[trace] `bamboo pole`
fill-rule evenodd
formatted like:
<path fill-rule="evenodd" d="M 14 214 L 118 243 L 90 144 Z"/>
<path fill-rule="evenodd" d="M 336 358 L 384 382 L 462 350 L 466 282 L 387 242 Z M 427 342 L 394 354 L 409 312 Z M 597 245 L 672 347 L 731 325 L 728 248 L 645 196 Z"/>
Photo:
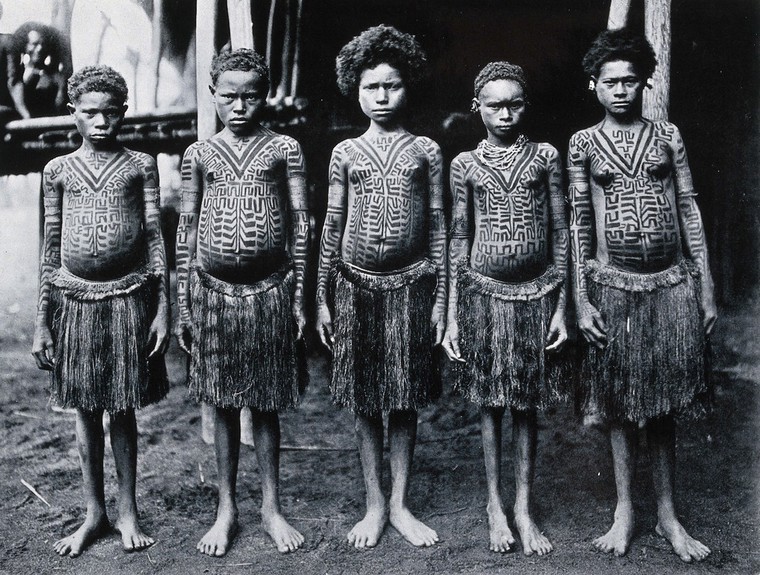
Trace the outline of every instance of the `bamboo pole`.
<path fill-rule="evenodd" d="M 218 12 L 216 0 L 197 0 L 196 41 L 196 88 L 198 123 L 197 128 L 199 140 L 209 138 L 217 132 L 217 124 L 216 111 L 209 95 L 208 87 L 210 79 L 211 62 L 215 53 L 216 43 L 216 23 Z"/>
<path fill-rule="evenodd" d="M 607 26 L 607 30 L 614 30 L 626 27 L 630 10 L 631 0 L 611 0 L 610 9 Z"/>
<path fill-rule="evenodd" d="M 658 63 L 652 78 L 652 89 L 644 89 L 642 113 L 644 117 L 655 121 L 668 119 L 670 82 L 671 46 L 671 0 L 645 0 L 645 35 L 654 48 Z"/>
<path fill-rule="evenodd" d="M 233 50 L 240 48 L 254 49 L 254 42 L 252 26 L 252 17 L 250 0 L 227 0 L 227 6 L 229 21 L 231 46 Z"/>

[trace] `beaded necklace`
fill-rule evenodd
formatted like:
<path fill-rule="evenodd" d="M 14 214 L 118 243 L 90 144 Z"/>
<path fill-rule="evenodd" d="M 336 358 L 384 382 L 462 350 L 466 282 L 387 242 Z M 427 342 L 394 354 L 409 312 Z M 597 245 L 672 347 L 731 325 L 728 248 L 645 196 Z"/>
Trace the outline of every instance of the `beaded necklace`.
<path fill-rule="evenodd" d="M 512 145 L 506 147 L 497 146 L 491 143 L 486 140 L 482 140 L 478 145 L 476 151 L 477 156 L 483 163 L 492 168 L 498 170 L 505 171 L 510 169 L 514 163 L 517 157 L 528 141 L 524 135 L 520 134 Z"/>

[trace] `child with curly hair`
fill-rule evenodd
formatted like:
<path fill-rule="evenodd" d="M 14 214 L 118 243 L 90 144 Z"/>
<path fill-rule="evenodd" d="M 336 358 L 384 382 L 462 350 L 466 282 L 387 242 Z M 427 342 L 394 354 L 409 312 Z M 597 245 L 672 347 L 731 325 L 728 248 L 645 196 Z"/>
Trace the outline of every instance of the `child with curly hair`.
<path fill-rule="evenodd" d="M 269 71 L 262 57 L 249 48 L 220 53 L 212 62 L 210 87 L 217 114 L 225 128 L 212 138 L 192 144 L 184 154 L 182 165 L 182 204 L 177 236 L 177 274 L 179 313 L 177 332 L 180 347 L 190 355 L 189 390 L 194 399 L 216 407 L 215 446 L 219 478 L 219 500 L 215 523 L 196 546 L 199 551 L 210 556 L 222 556 L 228 551 L 238 527 L 236 488 L 240 443 L 240 409 L 250 409 L 262 488 L 261 524 L 281 553 L 291 552 L 302 546 L 304 537 L 281 514 L 278 483 L 280 438 L 279 411 L 295 405 L 307 379 L 301 339 L 305 323 L 303 291 L 309 229 L 305 164 L 300 145 L 293 138 L 275 133 L 259 123 L 269 88 Z"/>
<path fill-rule="evenodd" d="M 533 521 L 529 506 L 535 465 L 537 434 L 537 412 L 562 399 L 568 372 L 556 354 L 567 338 L 565 322 L 567 264 L 569 244 L 559 152 L 549 144 L 530 142 L 521 131 L 528 104 L 525 75 L 521 67 L 503 61 L 490 63 L 475 77 L 473 111 L 479 113 L 488 134 L 475 150 L 459 154 L 451 164 L 452 222 L 449 249 L 449 306 L 443 348 L 454 363 L 455 388 L 481 408 L 483 450 L 488 488 L 488 511 L 491 551 L 507 553 L 515 542 L 508 525 L 501 496 L 501 423 L 506 406 L 512 410 L 516 492 L 514 518 L 525 555 L 550 553 L 552 546 Z"/>
<path fill-rule="evenodd" d="M 344 46 L 337 58 L 338 85 L 344 95 L 356 99 L 371 125 L 362 136 L 340 142 L 332 152 L 327 213 L 321 241 L 317 293 L 317 329 L 323 344 L 333 352 L 331 386 L 334 402 L 353 411 L 366 491 L 366 516 L 349 531 L 348 541 L 358 548 L 375 547 L 388 521 L 415 546 L 431 546 L 439 540 L 436 532 L 417 519 L 407 507 L 407 492 L 417 428 L 417 411 L 437 398 L 441 390 L 433 349 L 443 338 L 446 295 L 445 230 L 442 191 L 442 158 L 439 146 L 428 138 L 411 135 L 403 125 L 408 93 L 420 80 L 426 64 L 425 54 L 413 36 L 383 25 L 368 29 Z M 392 488 L 388 505 L 381 489 L 384 412 L 388 418 Z"/>
<path fill-rule="evenodd" d="M 135 409 L 159 400 L 169 391 L 164 356 L 169 336 L 168 274 L 160 223 L 158 171 L 153 157 L 121 147 L 116 137 L 127 108 L 127 86 L 122 76 L 107 66 L 88 66 L 75 73 L 68 81 L 69 108 L 84 142 L 77 151 L 50 161 L 43 171 L 44 235 L 40 267 L 39 302 L 33 349 L 38 368 L 53 371 L 52 400 L 61 406 L 76 408 L 76 431 L 87 509 L 85 522 L 72 534 L 54 543 L 56 553 L 75 557 L 109 529 L 103 486 L 104 432 L 102 422 L 103 411 L 110 413 L 110 435 L 119 484 L 117 528 L 120 532 L 125 550 L 143 549 L 154 543 L 138 526 L 135 493 L 137 444 Z"/>
<path fill-rule="evenodd" d="M 717 317 L 705 238 L 683 141 L 677 127 L 666 121 L 650 121 L 641 114 L 642 92 L 657 63 L 653 49 L 643 36 L 624 29 L 600 33 L 582 62 L 591 80 L 590 86 L 606 113 L 600 124 L 578 132 L 571 138 L 568 157 L 572 270 L 579 329 L 586 341 L 581 368 L 581 405 L 586 414 L 609 425 L 618 502 L 611 529 L 593 542 L 597 549 L 620 556 L 627 552 L 634 533 L 634 511 L 631 491 L 636 464 L 638 427 L 645 424 L 652 465 L 658 516 L 656 532 L 667 539 L 684 562 L 705 559 L 711 550 L 688 534 L 677 518 L 673 498 L 675 462 L 675 414 L 700 407 L 696 399 L 707 391 L 705 364 L 706 339 Z"/>

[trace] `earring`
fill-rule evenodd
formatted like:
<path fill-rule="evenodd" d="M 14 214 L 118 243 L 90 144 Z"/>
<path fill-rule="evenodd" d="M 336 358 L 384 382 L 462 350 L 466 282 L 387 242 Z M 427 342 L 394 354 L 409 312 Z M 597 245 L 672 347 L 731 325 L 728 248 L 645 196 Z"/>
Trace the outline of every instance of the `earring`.
<path fill-rule="evenodd" d="M 588 90 L 591 91 L 595 91 L 596 85 L 595 81 L 592 79 L 590 79 L 588 85 Z"/>
<path fill-rule="evenodd" d="M 477 99 L 473 99 L 471 103 L 470 112 L 473 113 L 477 113 L 479 110 L 479 102 Z"/>
<path fill-rule="evenodd" d="M 646 87 L 650 89 L 652 89 L 653 85 L 651 78 L 646 80 Z"/>

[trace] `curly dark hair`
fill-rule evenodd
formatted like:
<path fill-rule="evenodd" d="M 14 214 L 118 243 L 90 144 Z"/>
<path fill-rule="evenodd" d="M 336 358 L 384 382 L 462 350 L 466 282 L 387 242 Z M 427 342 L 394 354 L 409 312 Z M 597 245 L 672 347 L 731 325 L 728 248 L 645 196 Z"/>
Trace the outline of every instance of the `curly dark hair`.
<path fill-rule="evenodd" d="M 384 63 L 396 68 L 407 86 L 413 87 L 420 83 L 425 75 L 427 60 L 426 54 L 414 36 L 400 31 L 394 27 L 382 24 L 366 30 L 354 38 L 341 49 L 336 59 L 337 85 L 343 95 L 352 98 L 357 92 L 362 72 Z"/>
<path fill-rule="evenodd" d="M 528 91 L 524 71 L 520 66 L 504 61 L 496 61 L 488 64 L 479 72 L 474 82 L 474 97 L 478 98 L 481 91 L 485 84 L 494 80 L 512 80 L 518 83 L 522 89 L 526 99 Z"/>
<path fill-rule="evenodd" d="M 263 57 L 253 50 L 248 48 L 240 48 L 232 51 L 222 51 L 213 58 L 210 71 L 212 83 L 215 86 L 221 74 L 226 71 L 252 71 L 258 74 L 260 78 L 265 84 L 268 91 L 270 84 L 270 76 L 269 69 Z"/>
<path fill-rule="evenodd" d="M 76 103 L 82 94 L 90 92 L 101 92 L 111 94 L 117 97 L 122 103 L 126 103 L 128 96 L 128 90 L 126 82 L 122 76 L 109 66 L 101 65 L 85 66 L 74 73 L 68 80 L 68 95 L 71 102 Z"/>
<path fill-rule="evenodd" d="M 56 29 L 50 26 L 34 21 L 29 21 L 19 26 L 13 33 L 13 48 L 16 54 L 21 55 L 25 54 L 29 33 L 33 31 L 38 32 L 43 48 L 43 59 L 48 56 L 51 62 L 43 66 L 49 71 L 57 71 L 59 64 L 61 64 L 63 51 L 62 42 L 60 35 Z"/>
<path fill-rule="evenodd" d="M 630 62 L 636 71 L 642 78 L 647 79 L 651 77 L 657 64 L 656 56 L 651 45 L 643 35 L 633 32 L 625 28 L 614 30 L 608 30 L 599 34 L 583 58 L 582 65 L 585 72 L 588 76 L 598 77 L 603 63 L 618 60 Z"/>

